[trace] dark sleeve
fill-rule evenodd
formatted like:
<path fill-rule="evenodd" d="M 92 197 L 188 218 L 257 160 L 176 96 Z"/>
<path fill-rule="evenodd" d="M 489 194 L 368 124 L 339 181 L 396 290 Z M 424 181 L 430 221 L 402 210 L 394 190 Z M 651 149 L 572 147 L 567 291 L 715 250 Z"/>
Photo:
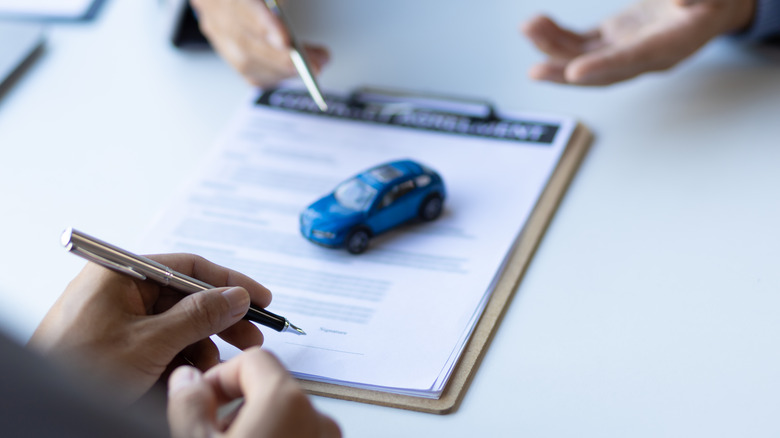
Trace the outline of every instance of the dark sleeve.
<path fill-rule="evenodd" d="M 86 383 L 49 363 L 44 359 L 18 345 L 0 333 L 0 435 L 11 437 L 110 437 L 114 438 L 166 437 L 168 433 L 163 412 L 154 413 L 144 412 L 137 408 L 121 408 L 108 397 L 102 396 L 98 392 L 108 392 L 109 388 L 97 391 L 91 383 Z"/>
<path fill-rule="evenodd" d="M 735 36 L 741 40 L 757 42 L 771 41 L 776 43 L 780 43 L 780 0 L 756 0 L 756 8 L 753 21 L 750 28 Z"/>

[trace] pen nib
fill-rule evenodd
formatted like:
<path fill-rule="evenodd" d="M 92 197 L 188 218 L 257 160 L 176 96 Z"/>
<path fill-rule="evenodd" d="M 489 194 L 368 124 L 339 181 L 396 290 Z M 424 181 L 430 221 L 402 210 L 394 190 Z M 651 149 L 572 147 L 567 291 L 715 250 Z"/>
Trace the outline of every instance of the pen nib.
<path fill-rule="evenodd" d="M 289 329 L 293 330 L 294 333 L 298 335 L 306 335 L 305 331 L 298 327 L 290 323 L 289 325 Z"/>

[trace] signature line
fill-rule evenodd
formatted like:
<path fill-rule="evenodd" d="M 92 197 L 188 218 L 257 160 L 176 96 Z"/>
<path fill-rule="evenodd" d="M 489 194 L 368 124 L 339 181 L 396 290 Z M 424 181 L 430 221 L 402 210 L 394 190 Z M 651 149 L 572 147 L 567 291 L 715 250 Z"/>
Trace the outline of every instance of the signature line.
<path fill-rule="evenodd" d="M 356 355 L 365 355 L 362 353 L 353 352 L 338 350 L 325 348 L 308 345 L 289 342 L 286 342 L 286 344 L 294 345 L 308 348 L 324 350 L 329 351 L 342 353 Z"/>

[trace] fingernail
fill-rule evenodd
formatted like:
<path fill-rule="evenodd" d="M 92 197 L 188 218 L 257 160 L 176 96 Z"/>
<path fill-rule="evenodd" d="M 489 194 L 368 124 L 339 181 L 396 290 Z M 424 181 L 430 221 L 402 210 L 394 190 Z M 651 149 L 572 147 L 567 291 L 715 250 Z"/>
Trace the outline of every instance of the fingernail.
<path fill-rule="evenodd" d="M 250 302 L 249 295 L 246 290 L 240 287 L 233 287 L 222 292 L 222 296 L 226 298 L 229 304 L 231 316 L 235 317 L 242 316 L 247 312 Z"/>
<path fill-rule="evenodd" d="M 199 381 L 202 377 L 200 371 L 193 367 L 189 366 L 181 366 L 174 371 L 171 375 L 168 382 L 168 395 L 171 396 L 182 389 L 192 385 Z"/>
<path fill-rule="evenodd" d="M 595 83 L 603 79 L 604 72 L 600 70 L 589 68 L 583 68 L 582 64 L 571 64 L 564 70 L 564 77 L 566 81 L 571 84 L 587 85 Z"/>
<path fill-rule="evenodd" d="M 275 32 L 269 32 L 266 37 L 268 44 L 277 50 L 281 51 L 286 48 L 283 40 L 279 33 Z"/>
<path fill-rule="evenodd" d="M 583 74 L 565 74 L 565 81 L 571 84 L 586 85 L 590 84 L 596 81 L 600 76 L 592 73 L 585 73 Z"/>

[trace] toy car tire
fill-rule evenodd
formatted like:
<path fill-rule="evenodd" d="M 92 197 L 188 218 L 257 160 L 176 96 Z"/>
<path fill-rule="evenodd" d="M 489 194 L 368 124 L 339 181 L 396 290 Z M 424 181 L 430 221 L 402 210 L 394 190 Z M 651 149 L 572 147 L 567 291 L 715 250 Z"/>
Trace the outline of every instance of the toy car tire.
<path fill-rule="evenodd" d="M 435 194 L 427 197 L 423 202 L 420 207 L 419 212 L 419 217 L 424 221 L 431 221 L 439 217 L 442 211 L 443 207 L 443 201 L 441 195 Z"/>
<path fill-rule="evenodd" d="M 369 243 L 370 235 L 368 231 L 364 228 L 356 228 L 346 237 L 345 244 L 346 248 L 350 253 L 355 254 L 359 254 L 363 252 L 367 249 Z"/>

